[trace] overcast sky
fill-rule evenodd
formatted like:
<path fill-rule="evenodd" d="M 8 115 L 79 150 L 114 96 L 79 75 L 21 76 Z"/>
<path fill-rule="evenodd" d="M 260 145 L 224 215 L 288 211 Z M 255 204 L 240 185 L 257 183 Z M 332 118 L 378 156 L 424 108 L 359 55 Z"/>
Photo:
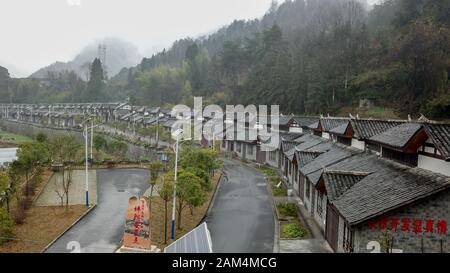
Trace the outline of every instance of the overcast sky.
<path fill-rule="evenodd" d="M 271 4 L 271 0 L 0 0 L 0 24 L 1 28 L 0 51 L 0 65 L 8 68 L 13 76 L 26 76 L 40 68 L 56 61 L 69 61 L 87 45 L 106 37 L 118 37 L 135 44 L 143 55 L 147 56 L 157 49 L 161 49 L 168 46 L 177 39 L 188 37 L 196 37 L 210 32 L 230 23 L 235 19 L 252 19 L 262 17 Z M 279 4 L 285 0 L 278 0 Z M 378 0 L 368 0 L 373 2 Z"/>
<path fill-rule="evenodd" d="M 0 23 L 1 27 L 0 52 L 0 64 L 9 68 L 14 76 L 24 76 L 56 61 L 67 61 L 72 59 L 82 48 L 98 39 L 106 37 L 120 37 L 136 45 L 143 54 L 147 54 L 156 48 L 167 46 L 177 39 L 189 36 L 194 37 L 210 32 L 237 19 L 250 19 L 261 17 L 269 8 L 271 0 L 0 0 Z M 19 75 L 14 71 L 19 70 Z"/>

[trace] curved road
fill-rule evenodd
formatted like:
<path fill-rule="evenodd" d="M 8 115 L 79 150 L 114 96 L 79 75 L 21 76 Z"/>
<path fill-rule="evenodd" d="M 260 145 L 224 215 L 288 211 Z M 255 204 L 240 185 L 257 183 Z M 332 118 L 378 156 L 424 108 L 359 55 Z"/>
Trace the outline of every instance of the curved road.
<path fill-rule="evenodd" d="M 274 231 L 275 227 L 273 206 L 267 188 L 267 183 L 263 175 L 252 168 L 237 161 L 224 160 L 224 174 L 218 188 L 214 202 L 206 219 L 211 235 L 214 253 L 269 253 L 273 252 L 274 242 Z"/>
<path fill-rule="evenodd" d="M 97 177 L 98 203 L 97 207 L 54 243 L 46 252 L 53 252 L 60 253 L 71 252 L 72 250 L 68 249 L 68 243 L 76 249 L 78 242 L 82 252 L 103 253 L 114 252 L 117 248 L 120 241 L 122 239 L 125 221 L 125 215 L 128 204 L 128 200 L 132 195 L 142 196 L 148 187 L 148 171 L 140 169 L 116 169 L 114 170 L 97 170 Z"/>

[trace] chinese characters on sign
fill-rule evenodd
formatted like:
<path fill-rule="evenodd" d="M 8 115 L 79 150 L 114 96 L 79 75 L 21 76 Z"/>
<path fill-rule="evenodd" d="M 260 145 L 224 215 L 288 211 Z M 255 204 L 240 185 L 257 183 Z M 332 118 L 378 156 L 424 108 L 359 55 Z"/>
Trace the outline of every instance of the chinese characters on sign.
<path fill-rule="evenodd" d="M 368 224 L 370 230 L 372 231 L 389 229 L 395 232 L 412 232 L 416 234 L 421 233 L 435 233 L 441 235 L 447 234 L 447 221 L 443 219 L 439 220 L 431 219 L 413 219 L 405 217 L 406 218 L 383 218 L 378 220 L 370 221 Z"/>
<path fill-rule="evenodd" d="M 150 230 L 149 223 L 150 215 L 146 200 L 142 196 L 139 200 L 137 197 L 130 197 L 129 202 L 126 219 L 126 223 L 124 237 L 124 247 L 135 248 L 148 249 L 151 247 L 150 234 Z"/>

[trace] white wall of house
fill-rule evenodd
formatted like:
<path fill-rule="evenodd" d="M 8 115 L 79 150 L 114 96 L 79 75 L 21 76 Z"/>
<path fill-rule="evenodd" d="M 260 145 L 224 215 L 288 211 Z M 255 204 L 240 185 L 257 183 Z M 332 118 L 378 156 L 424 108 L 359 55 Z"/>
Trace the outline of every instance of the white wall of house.
<path fill-rule="evenodd" d="M 344 223 L 345 223 L 344 219 L 340 216 L 339 215 L 338 235 L 337 250 L 336 252 L 340 253 L 345 252 L 344 249 L 343 245 L 344 233 Z"/>
<path fill-rule="evenodd" d="M 304 205 L 306 209 L 310 212 L 311 206 L 312 195 L 313 189 L 311 184 L 306 177 L 304 181 L 305 185 L 305 190 Z M 308 187 L 309 184 L 309 190 L 310 188 L 309 195 L 307 189 Z"/>
<path fill-rule="evenodd" d="M 330 134 L 327 132 L 322 132 L 322 138 L 329 139 L 330 139 Z"/>
<path fill-rule="evenodd" d="M 419 154 L 418 159 L 418 167 L 424 169 L 428 170 L 442 174 L 449 176 L 450 176 L 450 162 L 447 162 L 443 160 Z"/>
<path fill-rule="evenodd" d="M 235 141 L 234 146 L 234 152 L 237 154 L 239 158 L 244 158 L 244 150 L 243 145 L 246 145 L 241 142 Z"/>
<path fill-rule="evenodd" d="M 220 150 L 223 152 L 227 150 L 228 142 L 227 140 L 222 140 L 221 144 L 220 145 Z"/>
<path fill-rule="evenodd" d="M 366 142 L 362 141 L 352 138 L 351 145 L 353 147 L 361 150 L 365 150 L 365 143 Z"/>
<path fill-rule="evenodd" d="M 299 127 L 289 127 L 289 132 L 296 133 L 303 133 L 303 128 Z"/>
<path fill-rule="evenodd" d="M 279 150 L 272 151 L 270 151 L 266 152 L 266 163 L 272 167 L 278 168 L 279 152 Z M 271 154 L 272 152 L 272 156 Z"/>
<path fill-rule="evenodd" d="M 292 171 L 292 183 L 293 181 L 292 185 L 293 189 L 297 189 L 299 188 L 298 167 L 297 165 L 293 164 Z"/>

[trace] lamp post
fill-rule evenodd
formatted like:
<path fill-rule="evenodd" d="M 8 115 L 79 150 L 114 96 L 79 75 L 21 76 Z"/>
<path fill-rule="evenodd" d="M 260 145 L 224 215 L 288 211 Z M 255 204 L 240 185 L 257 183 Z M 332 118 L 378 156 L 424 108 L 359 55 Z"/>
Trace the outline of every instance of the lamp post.
<path fill-rule="evenodd" d="M 183 131 L 182 129 L 179 129 L 175 131 L 174 136 L 176 137 L 175 154 L 175 168 L 174 175 L 173 196 L 172 216 L 171 231 L 171 239 L 175 241 L 175 224 L 176 204 L 176 186 L 177 180 L 178 162 L 179 142 L 179 137 L 182 135 Z M 187 141 L 191 139 L 185 139 Z"/>
<path fill-rule="evenodd" d="M 179 135 L 177 135 L 176 139 L 175 158 L 175 166 L 174 179 L 174 183 L 173 188 L 174 186 L 173 195 L 172 215 L 171 232 L 171 239 L 174 240 L 175 240 L 175 222 L 176 202 L 176 188 L 177 178 L 178 158 L 178 149 L 179 139 Z"/>
<path fill-rule="evenodd" d="M 85 136 L 85 191 L 86 207 L 89 207 L 89 191 L 88 172 L 88 128 L 87 121 L 89 120 L 86 120 L 85 125 L 84 138 Z"/>
<path fill-rule="evenodd" d="M 94 127 L 92 117 L 89 117 L 81 123 L 84 124 L 84 133 L 83 133 L 85 140 L 85 191 L 86 207 L 89 207 L 89 176 L 88 172 L 89 168 L 88 164 L 89 164 L 88 144 L 89 130 L 90 128 L 91 130 L 91 159 L 92 157 L 92 145 L 93 137 L 92 139 L 93 133 L 93 129 L 96 127 L 100 126 L 102 124 L 95 125 Z M 91 121 L 91 126 L 89 129 L 88 125 L 88 122 Z"/>
<path fill-rule="evenodd" d="M 90 144 L 90 159 L 93 163 L 93 143 L 94 127 L 94 121 L 95 120 L 91 119 L 91 127 Z"/>

